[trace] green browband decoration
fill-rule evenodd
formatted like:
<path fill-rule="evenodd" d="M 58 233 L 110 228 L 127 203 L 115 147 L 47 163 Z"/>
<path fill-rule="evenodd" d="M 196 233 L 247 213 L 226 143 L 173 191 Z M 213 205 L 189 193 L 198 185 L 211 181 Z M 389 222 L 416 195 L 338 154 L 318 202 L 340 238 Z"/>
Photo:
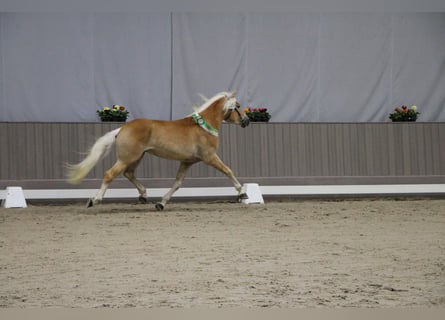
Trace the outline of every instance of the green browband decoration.
<path fill-rule="evenodd" d="M 197 124 L 203 129 L 207 132 L 217 137 L 218 137 L 218 130 L 207 123 L 203 117 L 197 113 L 193 113 L 192 116 L 196 124 Z"/>

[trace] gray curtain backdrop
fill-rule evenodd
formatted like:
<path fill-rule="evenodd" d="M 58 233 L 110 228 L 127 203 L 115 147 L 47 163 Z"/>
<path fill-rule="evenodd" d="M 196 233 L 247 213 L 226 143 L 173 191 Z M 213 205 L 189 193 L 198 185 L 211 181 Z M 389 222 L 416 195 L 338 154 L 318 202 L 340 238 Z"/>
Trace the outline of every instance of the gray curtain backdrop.
<path fill-rule="evenodd" d="M 421 113 L 419 121 L 445 121 L 445 13 L 299 13 L 295 14 L 277 13 L 240 14 L 232 13 L 140 13 L 0 13 L 0 121 L 64 121 L 68 122 L 99 121 L 95 110 L 114 104 L 126 105 L 130 112 L 130 119 L 140 117 L 163 119 L 176 119 L 189 114 L 193 104 L 200 103 L 199 93 L 210 96 L 221 91 L 234 90 L 245 107 L 268 107 L 275 122 L 370 122 L 389 121 L 388 114 L 398 105 L 417 105 Z"/>
<path fill-rule="evenodd" d="M 171 112 L 171 31 L 170 14 L 80 14 L 58 13 L 0 13 L 1 82 L 2 82 L 0 101 L 1 107 L 0 121 L 98 121 L 97 109 L 115 104 L 121 104 L 129 108 L 131 117 L 147 117 L 169 119 Z"/>
<path fill-rule="evenodd" d="M 190 113 L 192 103 L 200 102 L 197 92 L 209 97 L 221 91 L 237 91 L 237 96 L 241 101 L 245 100 L 247 83 L 246 56 L 247 49 L 246 38 L 246 16 L 242 14 L 226 14 L 222 15 L 216 14 L 173 14 L 173 46 L 172 55 L 173 67 L 172 96 L 173 118 L 178 118 Z"/>

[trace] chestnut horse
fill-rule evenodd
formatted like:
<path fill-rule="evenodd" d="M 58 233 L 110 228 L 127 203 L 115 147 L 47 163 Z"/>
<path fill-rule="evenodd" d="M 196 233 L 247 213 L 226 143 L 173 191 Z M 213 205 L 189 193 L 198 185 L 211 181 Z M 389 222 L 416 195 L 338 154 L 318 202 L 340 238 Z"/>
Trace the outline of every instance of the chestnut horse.
<path fill-rule="evenodd" d="M 67 166 L 67 176 L 69 183 L 79 184 L 92 168 L 104 157 L 108 154 L 113 144 L 116 143 L 117 162 L 105 173 L 101 187 L 96 196 L 87 202 L 87 206 L 90 207 L 100 202 L 112 180 L 122 173 L 137 189 L 139 193 L 139 201 L 146 203 L 146 188 L 135 178 L 135 170 L 146 152 L 163 158 L 181 161 L 173 186 L 156 205 L 156 210 L 163 210 L 166 204 L 174 193 L 181 185 L 189 168 L 194 164 L 201 161 L 217 169 L 229 177 L 238 193 L 240 199 L 244 199 L 248 196 L 240 191 L 242 187 L 230 168 L 223 163 L 216 153 L 218 146 L 218 132 L 223 121 L 236 124 L 245 127 L 249 124 L 249 119 L 240 106 L 233 93 L 223 92 L 207 100 L 191 115 L 179 120 L 169 121 L 142 119 L 136 119 L 125 124 L 121 127 L 107 133 L 98 139 L 92 147 L 84 160 L 77 164 Z"/>

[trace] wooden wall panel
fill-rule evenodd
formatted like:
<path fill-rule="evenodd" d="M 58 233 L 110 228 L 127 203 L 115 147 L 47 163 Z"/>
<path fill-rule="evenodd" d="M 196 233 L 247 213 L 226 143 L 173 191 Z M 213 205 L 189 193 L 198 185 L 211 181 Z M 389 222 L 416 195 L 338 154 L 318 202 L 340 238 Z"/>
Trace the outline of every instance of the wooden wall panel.
<path fill-rule="evenodd" d="M 405 183 L 443 183 L 445 179 L 445 123 L 253 123 L 245 129 L 232 125 L 222 125 L 219 154 L 242 181 L 259 181 L 264 184 L 358 183 Z M 73 187 L 64 181 L 63 163 L 77 163 L 96 139 L 106 132 L 118 127 L 118 123 L 0 123 L 0 188 L 15 184 L 36 188 Z M 178 167 L 176 162 L 147 155 L 136 172 L 144 183 L 160 186 L 170 185 Z M 196 164 L 190 171 L 185 185 L 230 185 L 228 179 L 214 169 L 202 164 Z M 98 164 L 87 177 L 86 181 L 78 187 L 90 187 L 99 185 L 104 171 L 114 163 L 116 157 L 113 153 Z M 131 186 L 120 177 L 116 186 Z"/>

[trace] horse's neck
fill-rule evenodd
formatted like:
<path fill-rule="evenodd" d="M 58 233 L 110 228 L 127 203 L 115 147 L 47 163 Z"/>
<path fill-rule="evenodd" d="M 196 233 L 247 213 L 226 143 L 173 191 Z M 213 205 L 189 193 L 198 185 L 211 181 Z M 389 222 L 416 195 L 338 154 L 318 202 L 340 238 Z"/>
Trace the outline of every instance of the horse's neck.
<path fill-rule="evenodd" d="M 211 125 L 213 127 L 219 130 L 223 119 L 223 113 L 222 115 L 224 101 L 225 100 L 221 99 L 217 101 L 216 101 L 203 111 L 199 114 L 204 117 L 207 123 Z"/>

